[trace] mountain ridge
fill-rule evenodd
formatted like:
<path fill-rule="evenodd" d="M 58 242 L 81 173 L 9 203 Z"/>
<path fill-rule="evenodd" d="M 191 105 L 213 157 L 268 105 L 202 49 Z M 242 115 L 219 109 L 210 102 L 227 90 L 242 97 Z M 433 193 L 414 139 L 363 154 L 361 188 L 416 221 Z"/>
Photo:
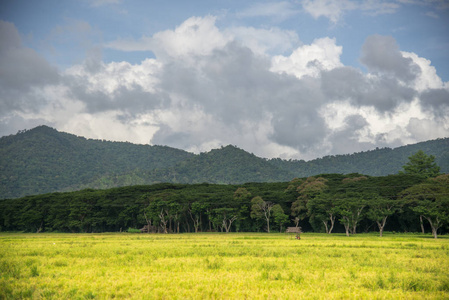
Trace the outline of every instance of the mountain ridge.
<path fill-rule="evenodd" d="M 15 198 L 27 195 L 63 191 L 71 191 L 86 188 L 108 188 L 121 186 L 164 182 L 179 183 L 202 183 L 239 184 L 247 182 L 271 182 L 288 181 L 295 177 L 304 177 L 326 173 L 338 173 L 342 174 L 357 173 L 375 176 L 382 176 L 397 173 L 407 161 L 409 156 L 419 150 L 435 156 L 442 172 L 449 172 L 449 138 L 433 140 L 391 149 L 385 148 L 350 154 L 327 156 L 309 161 L 297 160 L 268 159 L 259 157 L 235 146 L 229 145 L 203 153 L 195 154 L 166 146 L 155 146 L 90 139 L 59 131 L 47 126 L 38 127 L 0 138 L 0 198 Z"/>

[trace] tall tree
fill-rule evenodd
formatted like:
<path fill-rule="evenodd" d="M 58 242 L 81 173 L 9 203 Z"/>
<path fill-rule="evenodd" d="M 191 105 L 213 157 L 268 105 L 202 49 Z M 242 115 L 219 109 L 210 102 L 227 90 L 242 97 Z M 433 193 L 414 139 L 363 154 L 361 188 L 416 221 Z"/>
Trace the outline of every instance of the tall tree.
<path fill-rule="evenodd" d="M 251 200 L 251 218 L 264 218 L 267 224 L 267 231 L 269 234 L 270 230 L 270 220 L 271 214 L 274 204 L 274 203 L 265 201 L 259 196 L 255 197 Z"/>
<path fill-rule="evenodd" d="M 159 224 L 163 233 L 168 233 L 169 229 L 168 226 L 171 226 L 171 221 L 173 220 L 174 216 L 181 207 L 176 203 L 177 199 L 176 195 L 173 192 L 169 191 L 167 192 L 162 192 L 151 195 L 148 199 L 148 206 L 144 210 L 145 219 L 147 220 L 147 224 L 150 225 L 152 221 L 154 225 Z"/>
<path fill-rule="evenodd" d="M 335 204 L 335 195 L 331 194 L 324 193 L 312 199 L 307 203 L 308 211 L 318 220 L 322 222 L 325 228 L 326 233 L 330 234 L 333 229 L 338 210 Z"/>
<path fill-rule="evenodd" d="M 227 233 L 229 233 L 231 229 L 232 223 L 239 217 L 239 213 L 238 209 L 234 208 L 226 207 L 222 207 L 220 208 L 216 208 L 212 210 L 212 219 L 214 223 L 218 226 L 220 226 L 222 231 L 224 230 Z"/>
<path fill-rule="evenodd" d="M 312 212 L 309 208 L 308 203 L 325 191 L 329 188 L 326 183 L 327 179 L 320 177 L 314 177 L 312 176 L 301 182 L 297 189 L 299 195 L 296 201 L 292 203 L 291 211 L 291 215 L 300 219 L 300 220 L 304 220 L 306 217 L 310 217 Z"/>
<path fill-rule="evenodd" d="M 403 167 L 405 174 L 420 175 L 427 177 L 434 177 L 440 175 L 440 168 L 435 162 L 435 157 L 432 155 L 428 156 L 421 150 L 420 150 L 409 157 L 409 162 L 405 165 Z"/>
<path fill-rule="evenodd" d="M 449 174 L 445 174 L 428 180 L 420 184 L 411 187 L 403 191 L 401 195 L 418 215 L 421 216 L 428 221 L 431 227 L 434 238 L 437 239 L 438 229 L 440 228 L 445 224 L 449 222 Z"/>
<path fill-rule="evenodd" d="M 283 225 L 287 223 L 288 223 L 289 220 L 288 215 L 285 214 L 283 209 L 280 204 L 275 204 L 277 205 L 274 205 L 272 210 L 274 218 L 274 222 L 279 226 L 280 232 L 282 232 Z"/>
<path fill-rule="evenodd" d="M 367 197 L 361 193 L 355 192 L 347 192 L 344 194 L 340 194 L 337 200 L 337 206 L 338 214 L 341 216 L 340 221 L 345 227 L 346 235 L 349 236 L 349 234 L 356 234 L 356 229 L 358 224 L 362 218 L 362 214 L 367 204 L 366 201 Z"/>
<path fill-rule="evenodd" d="M 203 202 L 197 201 L 194 202 L 189 204 L 188 208 L 187 210 L 192 220 L 195 232 L 196 233 L 198 232 L 202 222 L 201 221 L 201 216 L 206 210 L 208 206 L 208 204 Z"/>
<path fill-rule="evenodd" d="M 399 201 L 386 198 L 378 196 L 373 198 L 369 199 L 369 208 L 367 213 L 367 217 L 371 220 L 375 221 L 378 226 L 379 230 L 380 237 L 382 237 L 383 233 L 386 223 L 387 219 L 396 212 L 400 208 Z"/>

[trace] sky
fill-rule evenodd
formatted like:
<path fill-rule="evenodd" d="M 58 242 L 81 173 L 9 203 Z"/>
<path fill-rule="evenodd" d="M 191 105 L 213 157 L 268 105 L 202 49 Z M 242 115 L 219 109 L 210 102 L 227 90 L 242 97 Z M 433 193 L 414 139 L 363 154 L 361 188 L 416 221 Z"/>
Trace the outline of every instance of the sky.
<path fill-rule="evenodd" d="M 303 159 L 308 160 L 328 155 L 346 154 L 386 147 L 395 147 L 449 136 L 449 0 L 308 0 L 274 1 L 201 0 L 197 1 L 143 0 L 0 0 L 0 137 L 42 125 L 88 138 L 156 145 L 165 145 L 198 153 L 231 144 L 264 158 Z"/>

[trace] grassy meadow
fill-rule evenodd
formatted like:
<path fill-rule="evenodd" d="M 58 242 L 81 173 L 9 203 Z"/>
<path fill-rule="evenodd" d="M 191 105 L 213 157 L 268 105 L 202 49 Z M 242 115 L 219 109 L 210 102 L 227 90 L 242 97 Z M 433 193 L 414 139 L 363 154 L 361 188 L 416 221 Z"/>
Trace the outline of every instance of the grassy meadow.
<path fill-rule="evenodd" d="M 382 239 L 374 234 L 363 234 L 347 237 L 342 234 L 302 234 L 302 240 L 297 240 L 286 234 L 246 233 L 222 234 L 218 233 L 190 234 L 141 234 L 119 233 L 91 234 L 68 234 L 46 233 L 42 234 L 2 233 L 0 237 L 0 299 L 17 299 L 21 298 L 46 299 L 110 299 L 114 298 L 141 299 L 297 299 L 305 298 L 310 299 L 449 299 L 449 238 L 445 236 L 436 240 L 429 235 L 397 234 L 386 233 Z"/>

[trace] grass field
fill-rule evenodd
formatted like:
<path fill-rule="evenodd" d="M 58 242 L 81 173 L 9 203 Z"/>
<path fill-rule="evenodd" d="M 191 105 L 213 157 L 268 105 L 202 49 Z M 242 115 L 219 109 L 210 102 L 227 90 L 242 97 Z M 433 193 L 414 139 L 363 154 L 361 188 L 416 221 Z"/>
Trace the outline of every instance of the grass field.
<path fill-rule="evenodd" d="M 429 235 L 386 234 L 382 239 L 373 234 L 361 234 L 349 237 L 339 234 L 303 234 L 301 241 L 284 234 L 243 233 L 239 234 L 130 234 L 126 233 L 96 234 L 22 234 L 2 233 L 0 237 L 0 299 L 39 298 L 50 299 L 100 299 L 123 298 L 146 299 L 237 299 L 245 298 L 258 299 L 393 299 L 449 299 L 449 238 L 445 237 L 435 240 Z"/>

